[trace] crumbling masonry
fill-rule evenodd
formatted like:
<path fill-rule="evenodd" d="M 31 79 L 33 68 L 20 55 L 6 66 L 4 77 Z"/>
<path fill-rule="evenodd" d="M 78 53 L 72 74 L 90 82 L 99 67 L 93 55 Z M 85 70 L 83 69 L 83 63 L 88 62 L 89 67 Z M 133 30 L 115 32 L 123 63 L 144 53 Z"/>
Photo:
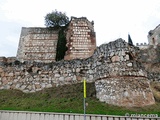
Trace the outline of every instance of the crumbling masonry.
<path fill-rule="evenodd" d="M 59 30 L 54 29 L 42 28 L 22 28 L 17 56 L 17 60 L 14 58 L 10 58 L 0 57 L 0 89 L 18 89 L 24 92 L 34 92 L 42 90 L 45 88 L 56 87 L 60 85 L 81 83 L 84 78 L 89 82 L 94 82 L 96 90 L 96 97 L 101 101 L 111 104 L 121 106 L 136 106 L 136 107 L 148 105 L 155 104 L 155 102 L 150 85 L 150 81 L 160 81 L 160 55 L 159 37 L 158 39 L 159 31 L 159 26 L 156 27 L 155 30 L 149 32 L 149 45 L 139 47 L 131 46 L 122 39 L 121 38 L 107 44 L 104 44 L 96 48 L 96 42 L 94 29 L 93 22 L 89 22 L 85 17 L 79 18 L 72 17 L 72 18 L 66 29 L 65 28 L 67 42 L 66 46 L 68 47 L 63 60 L 56 62 L 55 61 L 57 44 L 58 40 L 58 34 Z"/>
<path fill-rule="evenodd" d="M 68 84 L 73 84 L 81 82 L 83 78 L 87 78 L 87 82 L 95 82 L 96 91 L 96 95 L 99 100 L 111 104 L 122 106 L 143 106 L 153 104 L 155 103 L 153 95 L 150 86 L 147 76 L 147 72 L 143 68 L 138 60 L 137 53 L 139 49 L 133 46 L 129 46 L 125 41 L 121 39 L 117 39 L 116 41 L 108 43 L 109 44 L 104 44 L 97 48 L 92 56 L 88 58 L 84 59 L 78 59 L 67 61 L 62 61 L 51 63 L 46 64 L 42 63 L 23 63 L 15 62 L 11 64 L 7 65 L 5 62 L 1 62 L 0 71 L 0 89 L 19 89 L 25 92 L 35 92 L 41 90 L 45 88 L 54 87 L 61 85 Z"/>
<path fill-rule="evenodd" d="M 17 55 L 17 59 L 22 62 L 27 61 L 43 62 L 47 63 L 51 62 L 55 62 L 56 55 L 56 51 L 58 39 L 58 34 L 60 29 L 48 28 L 31 27 L 27 28 L 23 27 L 21 32 L 18 50 Z M 65 60 L 69 60 L 79 58 L 84 59 L 82 58 L 87 58 L 91 56 L 96 48 L 96 42 L 94 28 L 93 23 L 87 20 L 88 19 L 84 17 L 78 18 L 72 17 L 71 20 L 66 29 L 66 38 L 67 43 L 66 45 L 68 49 L 64 57 Z"/>

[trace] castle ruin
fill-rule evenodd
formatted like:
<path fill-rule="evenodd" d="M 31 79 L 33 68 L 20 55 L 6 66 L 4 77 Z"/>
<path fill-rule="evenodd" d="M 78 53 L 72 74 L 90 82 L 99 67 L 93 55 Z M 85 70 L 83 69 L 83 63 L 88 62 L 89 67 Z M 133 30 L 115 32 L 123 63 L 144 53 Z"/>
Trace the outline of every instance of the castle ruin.
<path fill-rule="evenodd" d="M 68 25 L 65 29 L 66 45 L 68 49 L 65 51 L 64 60 L 58 61 L 56 63 L 57 47 L 59 35 L 59 29 L 54 29 L 34 27 L 27 28 L 23 27 L 21 33 L 17 55 L 17 60 L 14 58 L 10 58 L 0 57 L 0 89 L 18 89 L 24 92 L 34 92 L 42 90 L 45 88 L 55 87 L 60 85 L 80 83 L 85 78 L 89 82 L 94 82 L 96 90 L 96 96 L 99 100 L 113 105 L 135 107 L 150 105 L 155 104 L 155 100 L 150 86 L 150 81 L 160 81 L 160 60 L 159 56 L 160 45 L 159 47 L 160 40 L 157 36 L 159 35 L 160 27 L 156 27 L 152 34 L 149 33 L 149 45 L 145 44 L 140 45 L 144 48 L 133 46 L 129 44 L 122 39 L 121 38 L 107 44 L 103 44 L 96 48 L 96 38 L 94 30 L 94 23 L 89 21 L 84 17 L 78 18 L 72 17 Z M 155 49 L 153 46 L 157 46 Z"/>
<path fill-rule="evenodd" d="M 21 32 L 18 50 L 17 53 L 17 59 L 22 62 L 26 61 L 43 62 L 47 63 L 51 62 L 55 62 L 57 46 L 59 34 L 59 29 L 49 28 L 29 27 L 30 28 L 23 27 Z M 66 45 L 68 49 L 64 57 L 65 60 L 77 59 L 78 58 L 82 59 L 83 58 L 87 58 L 91 56 L 96 48 L 96 40 L 95 35 L 94 28 L 93 24 L 89 21 L 88 21 L 86 17 L 76 18 L 77 17 L 72 17 L 65 31 L 66 31 L 66 35 L 67 43 Z"/>
<path fill-rule="evenodd" d="M 68 49 L 67 51 L 64 59 L 67 60 L 79 58 L 82 59 L 82 58 L 86 58 L 90 57 L 93 53 L 96 47 L 96 41 L 94 29 L 93 22 L 88 21 L 85 17 L 79 18 L 72 17 L 71 20 L 70 24 L 69 24 L 66 37 L 67 39 L 67 45 Z"/>
<path fill-rule="evenodd" d="M 160 25 L 158 25 L 154 30 L 150 30 L 148 33 L 148 37 L 147 35 L 148 39 L 148 44 L 146 43 L 140 43 L 140 44 L 138 43 L 135 45 L 141 49 L 146 49 L 150 47 L 148 46 L 154 46 L 154 48 L 158 47 L 156 46 L 160 44 Z"/>
<path fill-rule="evenodd" d="M 114 41 L 107 44 L 102 45 L 96 49 L 91 57 L 84 59 L 76 59 L 68 61 L 60 61 L 46 64 L 42 63 L 22 63 L 16 62 L 10 65 L 6 63 L 0 65 L 0 89 L 18 89 L 24 92 L 35 92 L 41 90 L 45 88 L 54 87 L 61 85 L 70 84 L 80 83 L 85 78 L 89 82 L 94 82 L 96 90 L 96 95 L 99 100 L 111 104 L 121 106 L 142 106 L 154 104 L 155 102 L 150 86 L 150 84 L 147 76 L 147 72 L 143 69 L 142 65 L 139 61 L 137 56 L 138 48 L 133 46 L 131 46 L 122 39 L 118 39 Z"/>
<path fill-rule="evenodd" d="M 32 27 L 26 28 L 27 27 L 22 27 L 20 38 L 19 45 L 17 53 L 17 59 L 22 62 L 27 61 L 45 62 L 46 63 L 50 62 L 55 61 L 56 52 L 56 48 L 58 39 L 58 30 L 54 30 L 46 28 L 41 28 L 37 27 L 37 28 Z"/>
<path fill-rule="evenodd" d="M 159 44 L 160 44 L 160 25 L 158 25 L 154 30 L 150 30 L 148 34 L 148 39 L 149 45 L 154 45 L 155 46 Z"/>

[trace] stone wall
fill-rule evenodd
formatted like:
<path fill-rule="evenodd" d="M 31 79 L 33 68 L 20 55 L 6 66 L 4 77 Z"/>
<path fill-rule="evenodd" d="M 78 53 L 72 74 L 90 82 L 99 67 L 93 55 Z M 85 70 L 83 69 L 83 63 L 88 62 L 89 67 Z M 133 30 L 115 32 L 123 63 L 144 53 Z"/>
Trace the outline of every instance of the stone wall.
<path fill-rule="evenodd" d="M 139 60 L 143 65 L 145 69 L 148 73 L 148 77 L 150 81 L 160 81 L 160 45 L 158 45 L 155 47 L 152 45 L 151 45 L 146 49 L 141 49 L 139 53 L 139 58 L 140 58 Z"/>
<path fill-rule="evenodd" d="M 136 42 L 136 46 L 140 48 L 141 49 L 147 49 L 149 46 L 149 44 L 145 43 L 139 43 L 141 44 L 137 43 Z"/>
<path fill-rule="evenodd" d="M 96 81 L 95 86 L 96 86 L 97 98 L 101 99 L 99 100 L 101 101 L 116 105 L 127 106 L 143 106 L 151 104 L 154 104 L 154 100 L 153 95 L 150 88 L 149 84 L 150 83 L 146 81 L 146 78 L 142 77 L 134 77 L 136 76 L 130 77 L 126 76 L 120 77 L 116 76 L 118 77 L 104 78 L 100 80 Z"/>
<path fill-rule="evenodd" d="M 55 62 L 56 55 L 56 51 L 59 34 L 59 30 L 62 28 L 47 28 L 33 27 L 25 28 L 27 27 L 22 27 L 19 43 L 17 54 L 17 59 L 22 62 L 27 61 L 43 62 L 47 63 L 51 62 Z M 67 44 L 66 45 L 68 48 L 64 57 L 65 60 L 70 60 L 80 58 L 87 58 L 91 56 L 96 48 L 96 42 L 94 28 L 93 23 L 92 23 L 86 19 L 88 18 L 82 17 L 80 18 L 72 17 L 70 22 L 64 31 L 65 31 Z"/>
<path fill-rule="evenodd" d="M 105 72 L 105 76 L 101 77 L 95 81 L 96 90 L 97 94 L 97 98 L 99 98 L 101 102 L 102 101 L 112 104 L 116 105 L 129 106 L 142 106 L 148 104 L 152 104 L 154 103 L 154 99 L 152 93 L 150 89 L 149 82 L 147 78 L 147 73 L 143 68 L 142 64 L 140 63 L 137 54 L 138 56 L 138 48 L 129 46 L 127 45 L 129 44 L 121 42 L 115 41 L 117 42 L 111 42 L 107 45 L 109 49 L 106 49 L 107 50 L 109 55 L 106 61 L 106 64 L 101 65 L 106 67 L 105 68 L 101 67 L 99 70 L 103 69 L 102 68 L 106 70 Z M 105 50 L 106 46 L 105 44 L 103 50 L 101 45 L 101 52 L 102 54 L 104 49 Z"/>
<path fill-rule="evenodd" d="M 111 104 L 123 106 L 140 106 L 153 104 L 155 103 L 147 76 L 147 72 L 143 68 L 138 60 L 137 54 L 138 48 L 133 46 L 129 46 L 125 41 L 121 39 L 117 39 L 116 41 L 111 42 L 107 44 L 102 45 L 96 49 L 91 57 L 84 59 L 78 59 L 67 61 L 64 60 L 57 62 L 46 64 L 48 63 L 41 63 L 29 62 L 21 63 L 16 61 L 11 64 L 1 64 L 0 69 L 0 89 L 19 89 L 25 92 L 33 92 L 41 90 L 45 88 L 54 87 L 61 85 L 68 84 L 74 84 L 80 82 L 82 82 L 83 78 L 87 78 L 87 82 L 95 82 L 97 98 L 101 101 Z"/>
<path fill-rule="evenodd" d="M 156 45 L 160 44 L 160 25 L 158 25 L 154 30 L 150 30 L 148 34 L 148 39 L 149 45 L 154 45 L 155 48 L 156 46 Z"/>
<path fill-rule="evenodd" d="M 66 39 L 67 37 L 67 44 L 68 50 L 66 52 L 65 58 L 63 59 L 67 60 L 79 58 L 81 59 L 83 58 L 87 58 L 91 56 L 96 48 L 96 41 L 94 29 L 93 22 L 88 21 L 87 18 L 83 17 L 79 18 L 72 17 L 68 27 L 67 34 Z"/>
<path fill-rule="evenodd" d="M 3 65 L 7 64 L 11 64 L 15 62 L 17 58 L 15 57 L 6 57 L 8 58 L 4 57 L 0 57 L 0 64 Z"/>
<path fill-rule="evenodd" d="M 56 54 L 56 50 L 58 38 L 58 30 L 50 29 L 46 28 L 34 27 L 33 28 L 31 27 L 27 28 L 23 27 L 21 31 L 20 39 L 19 44 L 18 50 L 17 53 L 17 59 L 22 62 L 25 61 L 29 61 L 44 62 L 46 63 L 50 62 L 55 61 Z"/>

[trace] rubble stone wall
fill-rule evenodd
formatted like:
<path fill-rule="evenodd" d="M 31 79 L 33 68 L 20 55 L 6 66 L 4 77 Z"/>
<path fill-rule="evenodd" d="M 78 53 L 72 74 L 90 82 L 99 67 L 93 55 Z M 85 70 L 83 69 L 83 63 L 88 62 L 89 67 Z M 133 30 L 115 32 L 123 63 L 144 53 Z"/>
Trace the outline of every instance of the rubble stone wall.
<path fill-rule="evenodd" d="M 146 49 L 141 49 L 139 55 L 140 60 L 139 60 L 143 65 L 145 69 L 148 73 L 148 77 L 150 81 L 160 81 L 160 45 L 158 45 L 155 47 L 151 45 Z"/>
<path fill-rule="evenodd" d="M 154 30 L 150 30 L 148 34 L 148 39 L 149 45 L 154 45 L 155 48 L 156 46 L 156 45 L 160 44 L 160 25 L 158 25 Z"/>
<path fill-rule="evenodd" d="M 123 76 L 125 77 L 120 77 L 104 78 L 100 80 L 95 82 L 96 90 L 97 94 L 97 98 L 101 101 L 116 105 L 129 106 L 144 106 L 147 104 L 154 104 L 154 100 L 153 95 L 150 89 L 149 82 L 146 81 L 146 78 L 142 77 L 133 77 Z"/>
<path fill-rule="evenodd" d="M 32 63 L 28 62 L 22 63 L 16 61 L 9 65 L 5 62 L 1 62 L 0 71 L 0 89 L 19 89 L 25 92 L 33 92 L 41 90 L 45 88 L 54 87 L 61 85 L 68 84 L 74 84 L 80 82 L 82 82 L 83 78 L 86 78 L 87 82 L 95 82 L 97 98 L 101 101 L 111 104 L 123 106 L 140 106 L 153 104 L 155 103 L 154 99 L 147 76 L 147 72 L 146 72 L 138 61 L 137 53 L 139 48 L 133 46 L 129 46 L 123 39 L 118 39 L 114 41 L 107 44 L 102 45 L 96 49 L 91 57 L 84 59 L 77 59 L 68 61 L 64 60 L 57 62 L 46 64 L 48 63 L 36 63 L 32 62 Z"/>

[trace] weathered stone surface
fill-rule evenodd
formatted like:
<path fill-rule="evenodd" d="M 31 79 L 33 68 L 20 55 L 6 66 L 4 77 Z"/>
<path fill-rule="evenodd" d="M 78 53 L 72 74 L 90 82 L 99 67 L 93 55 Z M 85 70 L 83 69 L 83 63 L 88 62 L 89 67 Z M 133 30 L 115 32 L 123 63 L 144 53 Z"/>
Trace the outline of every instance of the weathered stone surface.
<path fill-rule="evenodd" d="M 137 54 L 138 50 L 135 46 L 129 46 L 125 41 L 121 39 L 116 39 L 118 40 L 100 46 L 96 49 L 91 57 L 84 59 L 78 59 L 67 61 L 63 60 L 58 62 L 50 63 L 49 64 L 45 63 L 27 62 L 22 64 L 16 65 L 10 64 L 12 65 L 1 65 L 0 68 L 2 68 L 0 75 L 0 89 L 19 89 L 25 92 L 35 92 L 47 88 L 60 85 L 77 83 L 81 82 L 85 78 L 89 82 L 95 82 L 95 85 L 97 94 L 97 98 L 101 101 L 111 104 L 123 106 L 141 106 L 153 104 L 155 103 L 151 89 L 148 80 L 148 74 L 143 68 L 141 64 L 138 60 Z"/>
<path fill-rule="evenodd" d="M 153 30 L 150 30 L 148 33 L 148 39 L 149 45 L 154 45 L 152 46 L 156 47 L 156 45 L 160 44 L 160 40 L 159 36 L 160 32 L 160 25 L 156 26 L 157 27 Z"/>
<path fill-rule="evenodd" d="M 132 63 L 128 63 L 127 66 L 130 67 L 132 66 Z"/>
<path fill-rule="evenodd" d="M 56 56 L 56 51 L 60 29 L 53 28 L 31 27 L 22 27 L 20 39 L 17 54 L 17 59 L 22 62 L 26 61 L 35 62 L 41 62 L 46 63 L 55 62 Z M 84 17 L 79 18 L 73 17 L 72 17 L 70 22 L 66 29 L 65 28 L 67 43 L 66 45 L 68 48 L 67 52 L 66 50 L 65 59 L 68 60 L 80 58 L 87 58 L 91 56 L 96 48 L 96 40 L 95 35 L 94 28 L 93 24 Z M 0 64 L 5 64 L 6 60 L 5 57 L 1 57 Z M 8 57 L 8 62 L 12 62 L 13 58 L 9 59 Z M 37 69 L 31 69 L 36 73 Z M 15 62 L 14 65 L 15 63 L 17 64 L 19 62 Z"/>
<path fill-rule="evenodd" d="M 112 62 L 119 62 L 120 61 L 119 56 L 113 56 L 112 58 Z"/>
<path fill-rule="evenodd" d="M 149 84 L 145 77 L 120 77 L 116 78 L 106 78 L 99 80 L 95 82 L 97 95 L 97 98 L 99 98 L 99 100 L 107 103 L 122 106 L 131 106 L 129 107 L 138 106 L 145 106 L 146 104 L 150 105 L 155 103 L 154 98 L 152 92 L 149 88 Z"/>
<path fill-rule="evenodd" d="M 27 61 L 46 62 L 46 63 L 50 62 L 55 61 L 56 51 L 57 44 L 58 38 L 58 30 L 54 30 L 46 28 L 42 28 L 38 27 L 37 28 L 31 27 L 30 28 L 22 27 L 22 29 L 19 44 L 17 55 L 18 60 L 22 61 L 20 62 Z"/>
<path fill-rule="evenodd" d="M 148 73 L 148 77 L 150 81 L 160 81 L 160 45 L 157 45 L 155 49 L 154 46 L 149 46 L 149 47 L 145 49 L 141 49 L 139 54 L 140 62 L 142 62 L 143 65 L 145 69 Z"/>
<path fill-rule="evenodd" d="M 72 17 L 67 30 L 67 35 L 66 35 L 68 51 L 67 49 L 64 59 L 66 60 L 77 59 L 77 58 L 82 59 L 90 57 L 94 52 L 94 51 L 96 48 L 96 40 L 95 35 L 94 28 L 93 24 L 84 17 L 79 18 L 73 17 Z"/>

